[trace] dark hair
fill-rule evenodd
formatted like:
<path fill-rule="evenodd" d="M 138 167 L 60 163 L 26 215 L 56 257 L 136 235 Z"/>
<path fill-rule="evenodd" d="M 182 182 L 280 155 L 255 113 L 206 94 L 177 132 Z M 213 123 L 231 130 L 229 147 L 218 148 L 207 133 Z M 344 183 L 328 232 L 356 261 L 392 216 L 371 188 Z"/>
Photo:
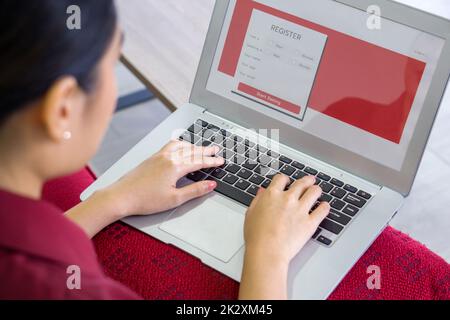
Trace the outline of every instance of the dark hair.
<path fill-rule="evenodd" d="M 62 76 L 72 76 L 76 78 L 80 87 L 88 93 L 95 85 L 97 65 L 104 55 L 111 42 L 117 26 L 117 15 L 113 0 L 2 0 L 0 12 L 0 122 L 26 105 L 42 97 L 55 81 Z M 81 29 L 70 30 L 66 22 L 72 15 L 67 13 L 68 8 L 73 5 L 79 6 L 81 14 Z"/>

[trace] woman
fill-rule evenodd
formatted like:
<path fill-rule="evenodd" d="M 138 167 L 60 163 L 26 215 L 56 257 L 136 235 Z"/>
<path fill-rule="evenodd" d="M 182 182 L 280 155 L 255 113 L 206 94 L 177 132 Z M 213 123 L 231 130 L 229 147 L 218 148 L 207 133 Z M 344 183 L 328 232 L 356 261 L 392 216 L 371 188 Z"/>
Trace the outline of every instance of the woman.
<path fill-rule="evenodd" d="M 75 0 L 81 11 L 81 30 L 69 30 L 66 25 L 67 8 L 74 4 L 73 0 L 34 0 L 24 3 L 14 0 L 3 0 L 0 16 L 0 281 L 0 298 L 79 299 L 138 299 L 139 297 L 128 289 L 108 278 L 102 273 L 89 238 L 94 236 L 106 226 L 127 216 L 158 213 L 174 208 L 190 200 L 211 193 L 216 186 L 214 182 L 202 181 L 177 190 L 176 182 L 190 172 L 223 165 L 224 160 L 214 156 L 219 151 L 214 148 L 194 148 L 181 142 L 172 142 L 116 184 L 95 194 L 92 198 L 64 214 L 51 205 L 40 200 L 42 187 L 45 181 L 77 171 L 84 166 L 97 149 L 114 111 L 117 93 L 114 70 L 121 50 L 122 34 L 118 25 L 113 2 L 108 0 Z M 314 186 L 315 178 L 307 177 L 298 181 L 285 191 L 289 178 L 280 175 L 275 178 L 268 189 L 260 192 L 248 211 L 245 224 L 246 254 L 240 293 L 241 299 L 285 299 L 287 295 L 287 274 L 290 261 L 310 238 L 329 211 L 329 204 L 321 204 L 310 216 L 308 213 L 321 194 L 321 188 Z M 67 268 L 73 265 L 80 266 L 82 290 L 69 290 L 67 284 Z"/>

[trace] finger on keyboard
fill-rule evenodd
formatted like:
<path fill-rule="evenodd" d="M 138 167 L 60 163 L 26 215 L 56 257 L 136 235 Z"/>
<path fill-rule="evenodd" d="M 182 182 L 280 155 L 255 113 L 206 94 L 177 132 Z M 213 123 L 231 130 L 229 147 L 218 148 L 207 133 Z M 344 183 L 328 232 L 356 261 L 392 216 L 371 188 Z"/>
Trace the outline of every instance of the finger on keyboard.
<path fill-rule="evenodd" d="M 272 181 L 272 182 L 269 187 L 269 188 L 278 190 L 282 191 L 285 190 L 285 189 L 290 182 L 290 178 L 285 175 L 281 174 L 277 174 Z"/>

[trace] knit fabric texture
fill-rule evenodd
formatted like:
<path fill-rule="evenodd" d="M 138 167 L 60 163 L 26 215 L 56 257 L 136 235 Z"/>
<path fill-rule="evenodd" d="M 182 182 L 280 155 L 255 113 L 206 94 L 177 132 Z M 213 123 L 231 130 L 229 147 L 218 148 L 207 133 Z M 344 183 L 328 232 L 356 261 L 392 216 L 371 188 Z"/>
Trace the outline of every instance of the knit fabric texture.
<path fill-rule="evenodd" d="M 236 282 L 201 263 L 201 261 L 175 247 L 163 243 L 125 224 L 118 222 L 108 227 L 95 237 L 94 242 L 100 263 L 108 276 L 122 283 L 146 299 L 156 300 L 179 299 L 233 300 L 237 298 L 239 286 Z M 373 300 L 377 299 L 390 300 L 412 299 L 416 300 L 443 299 L 450 300 L 450 264 L 407 235 L 388 226 L 369 249 L 350 271 L 329 298 L 331 300 Z M 44 188 L 44 199 L 55 204 L 65 211 L 78 204 L 80 193 L 94 181 L 94 176 L 86 169 L 74 175 L 50 182 Z M 370 265 L 380 267 L 381 275 L 381 289 L 369 289 L 367 283 L 371 274 L 367 272 Z"/>

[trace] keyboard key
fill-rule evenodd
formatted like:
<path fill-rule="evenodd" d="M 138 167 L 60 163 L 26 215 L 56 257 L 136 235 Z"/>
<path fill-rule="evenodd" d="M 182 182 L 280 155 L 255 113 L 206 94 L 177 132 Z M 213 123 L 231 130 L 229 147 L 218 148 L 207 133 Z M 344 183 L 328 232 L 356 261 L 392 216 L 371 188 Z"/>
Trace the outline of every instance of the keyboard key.
<path fill-rule="evenodd" d="M 291 163 L 291 165 L 296 168 L 302 170 L 305 168 L 305 165 L 299 162 L 295 161 Z"/>
<path fill-rule="evenodd" d="M 357 195 L 368 200 L 370 200 L 372 196 L 372 195 L 362 190 L 358 191 Z"/>
<path fill-rule="evenodd" d="M 317 239 L 317 241 L 321 242 L 322 243 L 327 246 L 331 245 L 332 241 L 329 239 L 323 236 L 319 236 Z"/>
<path fill-rule="evenodd" d="M 224 145 L 224 147 L 230 150 L 233 150 L 236 146 L 237 145 L 239 144 L 234 141 L 230 139 L 226 139 L 226 140 L 223 145 Z"/>
<path fill-rule="evenodd" d="M 232 151 L 224 149 L 217 154 L 220 157 L 225 158 L 223 159 L 228 160 L 235 156 L 235 155 Z"/>
<path fill-rule="evenodd" d="M 249 150 L 248 150 L 246 154 L 244 155 L 248 158 L 252 160 L 256 160 L 258 158 L 259 154 L 259 152 L 257 150 L 253 149 Z"/>
<path fill-rule="evenodd" d="M 195 134 L 199 134 L 203 129 L 202 127 L 194 124 L 195 125 L 193 125 L 187 130 L 190 132 Z"/>
<path fill-rule="evenodd" d="M 246 169 L 241 169 L 238 174 L 238 176 L 244 179 L 247 179 L 251 177 L 252 176 L 252 172 Z"/>
<path fill-rule="evenodd" d="M 242 166 L 245 168 L 250 170 L 254 170 L 258 165 L 258 163 L 251 161 L 246 161 Z"/>
<path fill-rule="evenodd" d="M 234 185 L 238 188 L 242 190 L 246 190 L 251 184 L 247 181 L 243 179 L 241 179 Z"/>
<path fill-rule="evenodd" d="M 210 140 L 215 143 L 221 145 L 223 145 L 226 140 L 226 138 L 220 134 L 216 134 L 218 135 L 212 136 Z"/>
<path fill-rule="evenodd" d="M 217 187 L 215 191 L 220 193 L 231 198 L 232 199 L 246 206 L 250 206 L 250 205 L 253 200 L 253 196 L 236 188 L 216 179 L 212 179 L 217 182 Z"/>
<path fill-rule="evenodd" d="M 253 148 L 256 144 L 253 142 L 247 139 L 244 141 L 244 143 L 245 145 L 251 148 Z"/>
<path fill-rule="evenodd" d="M 193 144 L 197 143 L 200 139 L 200 137 L 195 135 L 194 134 L 189 132 L 185 132 L 181 137 L 180 135 L 180 140 Z"/>
<path fill-rule="evenodd" d="M 204 129 L 202 133 L 201 132 L 201 137 L 202 135 L 203 140 L 207 140 L 209 139 L 216 134 L 216 132 L 212 130 L 208 129 Z"/>
<path fill-rule="evenodd" d="M 192 141 L 193 141 L 193 136 L 194 138 L 195 134 L 189 131 L 185 131 L 182 135 L 179 136 L 178 140 L 183 142 L 183 141 L 194 144 Z M 201 133 L 200 134 L 201 136 Z"/>
<path fill-rule="evenodd" d="M 344 229 L 344 227 L 328 219 L 326 219 L 319 225 L 324 229 L 325 229 L 337 235 Z"/>
<path fill-rule="evenodd" d="M 320 185 L 320 186 L 322 189 L 324 193 L 328 193 L 334 188 L 331 184 L 326 182 L 322 182 Z"/>
<path fill-rule="evenodd" d="M 221 129 L 220 132 L 222 135 L 223 136 L 227 138 L 231 137 L 232 135 L 230 132 L 224 129 Z"/>
<path fill-rule="evenodd" d="M 337 222 L 345 226 L 351 221 L 351 218 L 346 215 L 335 210 L 331 209 L 329 214 L 328 217 L 328 218 Z"/>
<path fill-rule="evenodd" d="M 330 182 L 334 185 L 340 187 L 341 189 L 344 185 L 344 182 L 341 181 L 337 179 L 333 178 Z"/>
<path fill-rule="evenodd" d="M 231 160 L 232 162 L 236 164 L 241 165 L 246 161 L 246 158 L 240 155 L 235 155 Z"/>
<path fill-rule="evenodd" d="M 355 193 L 359 190 L 357 188 L 347 184 L 347 185 L 344 186 L 344 188 L 345 190 L 351 192 L 351 193 Z"/>
<path fill-rule="evenodd" d="M 214 170 L 211 175 L 216 178 L 221 179 L 226 175 L 226 172 L 223 170 L 219 168 L 218 168 L 214 169 Z"/>
<path fill-rule="evenodd" d="M 344 201 L 359 208 L 362 208 L 367 202 L 367 201 L 359 197 L 352 194 L 348 194 L 344 199 Z"/>
<path fill-rule="evenodd" d="M 225 170 L 228 172 L 233 173 L 231 174 L 236 174 L 240 169 L 240 167 L 232 163 L 228 165 Z"/>
<path fill-rule="evenodd" d="M 354 217 L 359 211 L 359 209 L 351 205 L 347 205 L 342 211 L 346 214 L 352 216 L 350 217 Z"/>
<path fill-rule="evenodd" d="M 200 120 L 197 120 L 195 124 L 204 128 L 206 128 L 209 124 L 209 123 L 203 120 L 199 119 Z"/>
<path fill-rule="evenodd" d="M 237 135 L 232 135 L 230 139 L 238 143 L 240 143 L 244 141 L 245 140 L 241 137 Z"/>
<path fill-rule="evenodd" d="M 261 166 L 259 166 L 254 170 L 255 172 L 256 173 L 262 176 L 265 176 L 270 173 L 271 169 L 267 167 L 263 166 L 259 165 Z"/>
<path fill-rule="evenodd" d="M 202 169 L 201 171 L 207 174 L 211 174 L 214 170 L 214 168 L 204 168 L 206 169 Z"/>
<path fill-rule="evenodd" d="M 264 178 L 261 176 L 257 174 L 255 174 L 250 178 L 250 182 L 255 183 L 253 184 L 259 185 L 264 182 L 265 178 Z"/>
<path fill-rule="evenodd" d="M 308 175 L 304 172 L 299 170 L 299 171 L 296 172 L 292 177 L 296 180 L 302 179 L 304 177 Z"/>
<path fill-rule="evenodd" d="M 335 188 L 330 194 L 335 197 L 339 199 L 341 199 L 346 195 L 346 191 L 343 191 L 345 190 L 339 188 Z"/>
<path fill-rule="evenodd" d="M 196 182 L 204 180 L 207 176 L 207 174 L 199 171 L 196 172 L 192 173 L 191 173 L 187 175 L 187 179 L 188 178 L 193 181 Z"/>
<path fill-rule="evenodd" d="M 235 175 L 231 174 L 227 174 L 223 180 L 224 181 L 232 185 L 236 183 L 238 180 L 238 179 Z"/>
<path fill-rule="evenodd" d="M 247 192 L 255 196 L 256 196 L 259 190 L 259 187 L 255 185 L 251 185 L 247 190 Z"/>
<path fill-rule="evenodd" d="M 270 186 L 270 184 L 272 181 L 268 179 L 266 179 L 262 184 L 261 186 L 266 189 Z"/>
<path fill-rule="evenodd" d="M 312 237 L 314 239 L 315 239 L 319 236 L 322 231 L 322 229 L 320 228 L 318 228 Z"/>
<path fill-rule="evenodd" d="M 251 149 L 254 153 L 255 151 L 258 152 L 256 150 L 251 147 L 250 147 L 246 145 L 245 146 L 245 142 L 244 144 L 246 153 L 250 151 Z"/>
<path fill-rule="evenodd" d="M 264 154 L 265 154 L 269 151 L 268 150 L 267 148 L 260 145 L 257 145 L 255 149 L 259 151 L 259 153 Z"/>
<path fill-rule="evenodd" d="M 246 145 L 241 144 L 234 146 L 234 151 L 238 154 L 243 155 L 245 154 L 247 150 L 245 146 Z"/>
<path fill-rule="evenodd" d="M 296 170 L 292 167 L 288 165 L 286 165 L 281 169 L 281 173 L 286 174 L 284 175 L 290 176 L 294 174 Z"/>
<path fill-rule="evenodd" d="M 323 193 L 321 197 L 319 199 L 320 202 L 331 202 L 333 198 L 330 195 Z"/>
<path fill-rule="evenodd" d="M 258 158 L 258 162 L 263 165 L 266 166 L 273 160 L 272 158 L 266 155 L 262 155 Z"/>
<path fill-rule="evenodd" d="M 276 171 L 280 171 L 281 169 L 284 165 L 283 163 L 277 160 L 275 160 L 271 162 L 269 166 L 272 169 Z"/>
<path fill-rule="evenodd" d="M 290 164 L 294 161 L 293 160 L 285 156 L 280 156 L 279 160 L 285 163 L 286 164 Z"/>
<path fill-rule="evenodd" d="M 325 181 L 330 181 L 331 179 L 331 177 L 330 176 L 325 174 L 325 173 L 320 172 L 317 176 L 319 176 L 317 177 Z"/>
<path fill-rule="evenodd" d="M 334 199 L 330 204 L 332 208 L 333 208 L 340 211 L 341 210 L 343 209 L 346 204 L 346 203 L 338 199 Z"/>
<path fill-rule="evenodd" d="M 280 156 L 280 154 L 271 150 L 270 149 L 267 153 L 268 156 L 275 158 L 279 158 Z"/>
<path fill-rule="evenodd" d="M 224 148 L 228 147 L 227 146 L 227 144 L 229 140 L 224 137 L 223 138 L 223 139 L 221 143 L 219 144 Z"/>
<path fill-rule="evenodd" d="M 303 170 L 307 173 L 311 175 L 315 175 L 314 176 L 318 174 L 318 171 L 317 170 L 310 167 L 307 167 Z"/>
<path fill-rule="evenodd" d="M 207 127 L 207 129 L 214 131 L 214 132 L 218 132 L 220 129 L 220 128 L 212 124 L 209 124 Z"/>

